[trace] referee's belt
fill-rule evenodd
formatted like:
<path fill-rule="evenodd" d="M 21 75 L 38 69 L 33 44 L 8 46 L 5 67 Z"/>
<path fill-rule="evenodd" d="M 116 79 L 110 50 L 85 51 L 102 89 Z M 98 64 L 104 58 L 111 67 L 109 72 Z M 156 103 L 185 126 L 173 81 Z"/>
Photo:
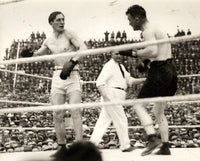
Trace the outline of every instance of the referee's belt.
<path fill-rule="evenodd" d="M 113 88 L 125 91 L 125 89 L 120 87 L 113 87 Z"/>

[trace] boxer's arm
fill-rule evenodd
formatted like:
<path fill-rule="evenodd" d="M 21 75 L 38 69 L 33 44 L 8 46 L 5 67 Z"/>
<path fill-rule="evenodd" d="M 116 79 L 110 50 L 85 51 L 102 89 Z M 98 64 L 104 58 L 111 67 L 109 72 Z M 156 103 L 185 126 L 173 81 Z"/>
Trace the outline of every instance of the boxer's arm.
<path fill-rule="evenodd" d="M 145 78 L 137 78 L 131 77 L 129 72 L 128 72 L 124 69 L 125 74 L 125 78 L 127 83 L 129 87 L 133 85 L 134 84 L 138 84 L 142 83 L 147 79 Z"/>
<path fill-rule="evenodd" d="M 132 85 L 136 85 L 142 83 L 147 79 L 145 78 L 135 78 L 131 77 L 131 81 L 130 81 Z"/>
<path fill-rule="evenodd" d="M 69 77 L 71 72 L 75 66 L 77 63 L 78 65 L 78 60 L 80 59 L 80 55 L 77 53 L 74 57 L 70 59 L 70 61 L 65 62 L 65 63 L 62 70 L 60 74 L 60 78 L 64 80 L 68 78 L 66 77 Z M 78 36 L 75 36 L 77 35 L 71 32 L 67 32 L 69 31 L 65 30 L 65 35 L 68 40 L 69 38 L 69 40 L 75 48 L 77 50 L 82 50 L 84 49 L 83 45 L 84 46 L 81 42 L 80 40 L 79 42 Z"/>
<path fill-rule="evenodd" d="M 44 46 L 40 46 L 42 47 L 40 48 L 36 51 L 34 52 L 34 56 L 46 55 L 48 53 L 48 49 L 47 46 L 43 45 Z"/>
<path fill-rule="evenodd" d="M 146 58 L 154 58 L 158 56 L 158 49 L 157 45 L 150 45 L 143 48 L 144 49 L 137 50 L 137 56 L 145 59 Z M 144 40 L 145 42 L 148 41 L 155 41 L 156 39 L 153 31 L 149 30 L 148 30 L 144 32 L 143 33 Z"/>
<path fill-rule="evenodd" d="M 76 51 L 79 50 L 86 50 L 87 48 L 87 47 L 84 43 L 77 35 L 78 34 L 73 33 L 75 32 L 69 31 L 66 30 L 65 33 L 66 37 L 70 40 L 73 46 L 75 47 Z M 73 61 L 77 61 L 83 56 L 81 56 L 78 54 L 76 54 L 72 59 Z"/>

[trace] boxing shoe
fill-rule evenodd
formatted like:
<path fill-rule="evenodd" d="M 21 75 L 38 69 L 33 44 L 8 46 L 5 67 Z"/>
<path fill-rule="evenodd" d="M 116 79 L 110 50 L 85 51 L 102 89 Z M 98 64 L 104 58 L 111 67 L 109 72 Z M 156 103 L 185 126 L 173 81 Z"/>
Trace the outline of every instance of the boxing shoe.
<path fill-rule="evenodd" d="M 130 148 L 124 149 L 123 148 L 122 152 L 130 152 L 136 149 L 136 147 L 132 146 L 128 147 Z"/>
<path fill-rule="evenodd" d="M 57 151 L 53 154 L 49 156 L 52 158 L 57 158 L 58 159 L 64 157 L 67 150 L 66 145 L 64 144 L 60 145 L 59 144 Z"/>
<path fill-rule="evenodd" d="M 164 142 L 161 147 L 155 154 L 158 155 L 171 155 L 171 153 L 169 147 L 169 143 L 168 142 Z"/>
<path fill-rule="evenodd" d="M 153 134 L 154 135 L 149 135 L 148 138 L 148 143 L 146 149 L 146 150 L 141 153 L 141 156 L 144 156 L 150 154 L 157 148 L 161 146 L 161 140 L 157 135 Z"/>

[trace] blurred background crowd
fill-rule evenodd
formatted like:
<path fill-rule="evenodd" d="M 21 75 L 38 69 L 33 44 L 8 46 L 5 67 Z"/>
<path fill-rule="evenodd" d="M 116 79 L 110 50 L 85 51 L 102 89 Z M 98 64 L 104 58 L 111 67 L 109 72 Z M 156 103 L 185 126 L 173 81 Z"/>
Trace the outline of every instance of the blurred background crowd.
<path fill-rule="evenodd" d="M 52 111 L 47 112 L 37 112 L 9 113 L 0 115 L 0 152 L 40 151 L 55 150 L 57 146 L 53 122 Z M 189 102 L 187 103 L 170 103 L 165 111 L 170 125 L 182 127 L 174 127 L 170 128 L 170 135 L 169 137 L 172 148 L 179 147 L 200 147 L 200 102 Z M 49 103 L 50 90 L 51 86 L 51 80 L 49 79 L 31 77 L 7 72 L 0 72 L 0 90 L 1 100 L 7 100 L 39 103 Z M 172 43 L 172 51 L 177 67 L 178 76 L 187 75 L 200 74 L 199 67 L 200 69 L 200 39 L 194 39 L 194 40 L 177 43 Z M 80 61 L 80 70 L 81 80 L 86 81 L 95 81 L 103 66 L 110 58 L 110 53 L 104 53 L 94 56 L 85 56 Z M 54 65 L 52 61 L 46 61 L 42 62 L 38 62 L 0 66 L 3 69 L 40 76 L 51 77 Z M 36 50 L 39 48 L 46 37 L 45 33 L 32 32 L 27 40 L 14 40 L 9 49 L 6 50 L 4 60 L 16 59 L 21 57 L 20 53 L 21 49 L 27 46 L 31 46 Z M 128 39 L 125 31 L 115 33 L 106 31 L 102 40 L 91 39 L 85 42 L 88 49 L 99 48 L 123 44 L 134 43 L 140 42 L 141 40 Z M 124 108 L 128 119 L 129 127 L 129 134 L 132 143 L 139 147 L 145 147 L 145 134 L 143 129 L 139 127 L 140 123 L 136 115 L 129 105 Z M 177 95 L 181 95 L 199 93 L 200 89 L 199 77 L 195 76 L 190 76 L 186 77 L 179 77 Z M 83 109 L 82 114 L 84 133 L 84 139 L 88 140 L 99 115 L 100 107 L 95 107 L 88 109 Z M 94 83 L 85 83 L 81 85 L 83 90 L 82 97 L 82 102 L 98 102 L 101 97 Z M 109 149 L 118 148 L 119 144 L 115 129 L 109 127 L 101 142 L 100 147 Z M 133 77 L 140 78 L 145 77 L 145 73 L 139 73 L 136 67 L 137 63 L 137 59 L 123 57 L 123 62 L 126 68 Z M 68 143 L 72 143 L 74 139 L 74 133 L 69 111 L 67 111 L 65 116 L 66 122 L 66 137 Z M 136 97 L 142 85 L 135 85 L 127 90 L 127 99 L 132 99 Z M 0 109 L 6 108 L 25 107 L 34 105 L 16 103 L 0 102 Z M 192 32 L 188 29 L 187 33 L 178 30 L 174 37 L 188 35 Z M 151 114 L 153 104 L 149 104 L 148 109 Z M 195 127 L 189 128 L 189 124 Z M 6 126 L 7 129 L 1 128 Z M 137 126 L 132 128 L 132 126 Z"/>

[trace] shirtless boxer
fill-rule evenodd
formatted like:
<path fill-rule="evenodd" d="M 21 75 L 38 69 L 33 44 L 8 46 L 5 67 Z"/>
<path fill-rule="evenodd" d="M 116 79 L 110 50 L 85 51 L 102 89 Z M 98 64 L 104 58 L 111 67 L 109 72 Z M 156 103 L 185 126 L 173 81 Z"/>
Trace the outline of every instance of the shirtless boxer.
<path fill-rule="evenodd" d="M 176 68 L 173 59 L 172 60 L 171 46 L 169 43 L 160 44 L 148 46 L 142 49 L 129 51 L 130 56 L 139 58 L 144 62 L 147 58 L 150 62 L 149 67 L 147 78 L 140 92 L 139 93 L 138 98 L 143 98 L 165 96 L 172 96 L 175 94 L 177 87 L 177 77 Z M 166 33 L 164 32 L 162 28 L 152 24 L 149 22 L 146 16 L 146 12 L 144 8 L 138 5 L 134 5 L 129 7 L 126 13 L 129 23 L 134 30 L 138 30 L 142 31 L 143 39 L 145 41 L 152 41 L 157 40 L 164 39 L 168 38 Z M 153 126 L 153 122 L 150 116 L 145 109 L 147 104 L 143 103 L 138 103 L 133 107 L 140 120 L 148 136 L 148 142 L 146 150 L 141 154 L 142 156 L 147 155 L 153 152 L 153 150 L 160 146 L 160 141 L 155 131 Z M 156 154 L 167 155 L 171 154 L 169 149 L 168 136 L 168 123 L 166 118 L 164 114 L 164 110 L 167 105 L 167 102 L 158 102 L 153 109 L 160 132 L 162 144 L 160 150 L 156 152 Z M 146 64 L 143 63 L 142 65 L 146 70 Z"/>
<path fill-rule="evenodd" d="M 80 57 L 77 55 L 72 58 L 55 58 L 54 62 L 55 64 L 51 88 L 51 105 L 58 105 L 65 104 L 67 95 L 68 96 L 70 104 L 81 103 L 81 89 L 79 72 L 78 61 Z M 34 52 L 34 55 L 42 55 L 46 54 L 50 51 L 51 54 L 57 54 L 65 52 L 69 52 L 73 51 L 86 49 L 86 47 L 82 41 L 72 32 L 65 29 L 65 17 L 62 12 L 56 11 L 49 15 L 48 21 L 52 28 L 53 32 L 43 43 L 41 47 L 38 51 Z M 57 140 L 59 146 L 57 152 L 51 156 L 55 157 L 58 155 L 62 154 L 62 152 L 66 150 L 65 126 L 64 121 L 64 117 L 65 111 L 55 111 L 54 114 L 54 121 Z M 71 112 L 74 128 L 76 141 L 82 140 L 82 120 L 81 113 L 80 109 L 72 109 Z"/>

